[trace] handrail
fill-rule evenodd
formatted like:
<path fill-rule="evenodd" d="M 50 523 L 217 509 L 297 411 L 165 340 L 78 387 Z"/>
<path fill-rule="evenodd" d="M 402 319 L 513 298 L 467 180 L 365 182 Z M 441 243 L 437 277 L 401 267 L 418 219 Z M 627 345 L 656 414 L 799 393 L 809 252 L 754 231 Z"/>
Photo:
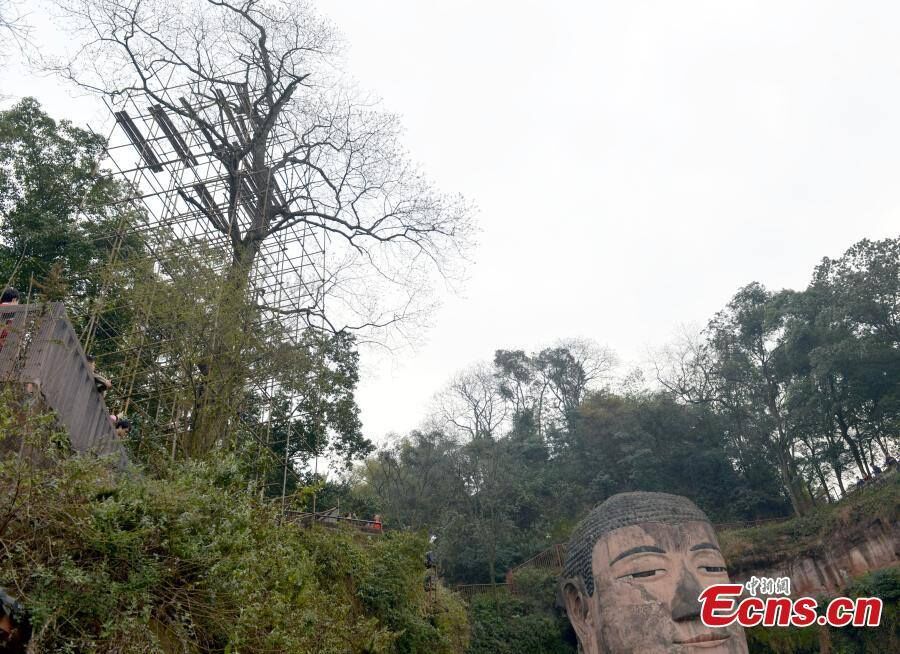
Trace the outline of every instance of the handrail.
<path fill-rule="evenodd" d="M 477 584 L 458 584 L 451 589 L 466 600 L 470 600 L 477 595 L 489 593 L 499 593 L 510 594 L 514 591 L 509 584 L 501 582 L 494 584 L 485 583 Z"/>
<path fill-rule="evenodd" d="M 365 520 L 341 516 L 328 513 L 293 511 L 284 511 L 285 516 L 292 520 L 299 521 L 311 521 L 320 522 L 324 524 L 331 522 L 334 524 L 341 523 L 347 523 L 354 527 L 375 532 L 383 532 L 384 528 L 382 523 L 371 520 Z"/>
<path fill-rule="evenodd" d="M 558 543 L 542 551 L 520 564 L 510 569 L 507 574 L 507 577 L 513 576 L 518 572 L 526 567 L 534 567 L 556 569 L 562 569 L 567 548 L 567 544 L 563 543 Z"/>

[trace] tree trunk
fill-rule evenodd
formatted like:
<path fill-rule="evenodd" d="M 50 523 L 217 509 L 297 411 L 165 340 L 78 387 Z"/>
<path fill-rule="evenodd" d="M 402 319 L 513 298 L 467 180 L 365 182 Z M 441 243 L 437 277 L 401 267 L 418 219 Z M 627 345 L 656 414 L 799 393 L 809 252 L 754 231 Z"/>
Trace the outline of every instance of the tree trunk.
<path fill-rule="evenodd" d="M 801 480 L 798 484 L 790 456 L 779 447 L 777 452 L 778 460 L 778 467 L 782 482 L 791 502 L 793 510 L 798 517 L 804 515 L 809 507 L 809 503 L 806 499 Z"/>
<path fill-rule="evenodd" d="M 842 466 L 836 463 L 832 463 L 832 467 L 835 473 L 836 479 L 842 496 L 846 495 L 846 489 L 843 482 L 842 475 Z"/>
<path fill-rule="evenodd" d="M 815 498 L 815 494 L 809 480 L 804 477 L 803 484 L 805 489 L 810 499 L 812 506 L 815 506 L 817 503 Z"/>
<path fill-rule="evenodd" d="M 237 253 L 223 280 L 212 339 L 205 362 L 207 372 L 203 382 L 204 391 L 201 397 L 197 398 L 193 429 L 184 446 L 184 452 L 188 457 L 201 458 L 209 454 L 220 440 L 227 438 L 229 425 L 236 411 L 247 374 L 242 357 L 250 327 L 253 323 L 255 306 L 247 298 L 250 274 L 258 247 L 251 243 Z"/>
<path fill-rule="evenodd" d="M 767 396 L 767 407 L 775 421 L 777 436 L 776 448 L 779 461 L 779 469 L 784 484 L 792 504 L 793 509 L 798 516 L 805 514 L 809 506 L 802 484 L 802 479 L 798 485 L 794 463 L 789 447 L 789 442 L 783 420 L 777 403 L 778 385 L 774 382 L 769 382 Z"/>
<path fill-rule="evenodd" d="M 491 586 L 496 584 L 496 575 L 495 548 L 492 543 L 490 550 L 489 559 L 489 572 Z"/>
<path fill-rule="evenodd" d="M 867 469 L 858 447 L 852 438 L 849 434 L 849 427 L 845 421 L 842 414 L 838 413 L 835 417 L 837 419 L 842 439 L 846 442 L 857 465 L 863 477 L 867 476 L 869 473 Z"/>
<path fill-rule="evenodd" d="M 885 459 L 889 456 L 889 452 L 881 437 L 875 434 L 874 439 L 878 445 Z"/>
<path fill-rule="evenodd" d="M 832 497 L 829 490 L 824 473 L 818 461 L 814 461 L 814 469 L 821 485 L 825 493 L 826 497 L 828 503 L 832 503 Z"/>

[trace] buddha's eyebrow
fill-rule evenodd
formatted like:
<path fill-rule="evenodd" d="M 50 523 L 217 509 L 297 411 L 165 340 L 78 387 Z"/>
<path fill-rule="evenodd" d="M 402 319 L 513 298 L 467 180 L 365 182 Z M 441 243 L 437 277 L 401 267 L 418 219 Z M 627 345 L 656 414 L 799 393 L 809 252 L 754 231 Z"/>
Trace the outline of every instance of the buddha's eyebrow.
<path fill-rule="evenodd" d="M 711 543 L 707 542 L 703 542 L 696 545 L 690 548 L 690 551 L 694 551 L 704 549 L 711 549 L 719 551 L 719 548 L 715 545 Z"/>
<path fill-rule="evenodd" d="M 655 546 L 649 545 L 644 545 L 629 549 L 621 553 L 610 562 L 610 566 L 622 559 L 629 556 L 641 553 L 646 553 L 648 552 L 653 553 L 666 554 L 665 550 Z"/>

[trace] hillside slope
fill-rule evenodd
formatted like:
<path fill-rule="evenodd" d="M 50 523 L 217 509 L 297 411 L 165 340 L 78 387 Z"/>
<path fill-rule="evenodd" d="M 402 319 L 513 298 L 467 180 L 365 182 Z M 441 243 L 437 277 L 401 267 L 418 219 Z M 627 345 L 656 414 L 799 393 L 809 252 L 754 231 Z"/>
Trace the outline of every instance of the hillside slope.
<path fill-rule="evenodd" d="M 34 628 L 35 652 L 94 651 L 129 653 L 221 652 L 231 654 L 256 652 L 389 653 L 432 652 L 438 654 L 460 654 L 469 640 L 466 612 L 457 599 L 447 591 L 424 592 L 426 536 L 412 533 L 391 533 L 376 537 L 363 537 L 351 530 L 310 529 L 279 521 L 279 507 L 260 499 L 249 485 L 247 470 L 239 456 L 223 454 L 214 462 L 175 463 L 160 477 L 114 475 L 103 462 L 55 453 L 53 433 L 46 433 L 42 447 L 57 460 L 55 465 L 38 469 L 11 455 L 0 461 L 0 582 L 28 608 Z M 20 429 L 14 415 L 0 407 L 0 439 L 10 437 Z"/>

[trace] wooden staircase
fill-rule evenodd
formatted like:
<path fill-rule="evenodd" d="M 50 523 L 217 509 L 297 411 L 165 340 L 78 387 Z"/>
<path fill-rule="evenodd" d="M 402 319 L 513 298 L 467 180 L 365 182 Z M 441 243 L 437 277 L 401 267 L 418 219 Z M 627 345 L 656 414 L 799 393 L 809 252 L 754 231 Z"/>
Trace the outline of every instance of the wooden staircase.
<path fill-rule="evenodd" d="M 53 410 L 62 426 L 68 431 L 72 447 L 76 452 L 111 457 L 118 468 L 128 466 L 128 457 L 111 424 L 108 410 L 96 387 L 93 374 L 73 327 L 68 320 L 62 303 L 0 306 L 0 383 L 19 387 L 27 393 L 38 397 L 43 407 Z"/>

